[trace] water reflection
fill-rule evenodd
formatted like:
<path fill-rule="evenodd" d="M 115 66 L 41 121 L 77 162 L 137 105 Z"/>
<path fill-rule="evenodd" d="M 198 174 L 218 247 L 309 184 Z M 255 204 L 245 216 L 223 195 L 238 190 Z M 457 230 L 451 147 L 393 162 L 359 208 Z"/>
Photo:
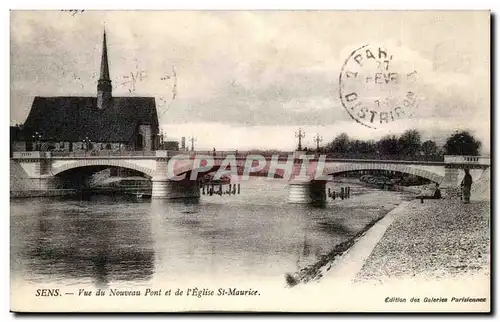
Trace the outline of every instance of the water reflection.
<path fill-rule="evenodd" d="M 156 244 L 157 266 L 161 271 L 166 266 L 173 276 L 190 275 L 205 275 L 216 276 L 230 272 L 241 275 L 258 273 L 264 275 L 282 276 L 284 271 L 296 269 L 298 265 L 314 260 L 322 253 L 326 252 L 329 246 L 338 238 L 344 238 L 334 231 L 336 239 L 331 238 L 318 229 L 318 218 L 328 219 L 328 210 L 323 210 L 317 215 L 318 209 L 307 205 L 278 205 L 255 203 L 240 203 L 226 204 L 224 200 L 206 198 L 202 204 L 190 203 L 172 203 L 165 200 L 151 200 L 153 235 Z"/>
<path fill-rule="evenodd" d="M 270 277 L 282 280 L 285 273 L 294 271 L 312 263 L 335 246 L 353 235 L 381 213 L 390 202 L 397 203 L 401 196 L 392 193 L 367 190 L 346 201 L 329 202 L 324 208 L 287 204 L 287 188 L 281 183 L 257 180 L 245 183 L 243 194 L 232 196 L 201 196 L 200 200 L 194 199 L 139 201 L 135 199 L 93 196 L 90 200 L 47 199 L 11 200 L 11 271 L 24 279 L 41 283 L 55 280 L 104 287 L 115 282 L 127 281 L 135 285 L 146 283 L 152 279 L 158 279 L 165 283 L 188 277 L 195 279 L 200 276 L 216 279 L 228 276 L 265 278 Z"/>
<path fill-rule="evenodd" d="M 119 281 L 146 280 L 154 274 L 154 254 L 151 236 L 151 221 L 146 211 L 139 216 L 128 211 L 123 207 L 110 206 L 109 199 L 99 197 L 92 201 L 95 206 L 90 209 L 80 202 L 70 200 L 56 201 L 45 199 L 36 199 L 32 201 L 36 206 L 31 208 L 30 213 L 18 214 L 18 216 L 29 216 L 35 220 L 37 229 L 30 230 L 21 228 L 17 233 L 24 235 L 18 251 L 24 255 L 24 263 L 30 272 L 30 278 L 34 280 L 42 280 L 47 276 L 52 276 L 62 280 L 67 279 L 82 279 L 91 280 L 96 286 L 106 287 L 110 280 Z M 19 226 L 13 226 L 14 234 Z"/>

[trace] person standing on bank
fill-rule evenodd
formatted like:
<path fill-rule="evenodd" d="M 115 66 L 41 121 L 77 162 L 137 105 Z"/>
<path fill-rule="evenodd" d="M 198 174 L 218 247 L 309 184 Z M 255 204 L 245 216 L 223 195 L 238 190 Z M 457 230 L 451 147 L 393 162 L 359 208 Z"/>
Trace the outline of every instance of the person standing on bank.
<path fill-rule="evenodd" d="M 439 188 L 439 184 L 437 183 L 436 182 L 434 194 L 433 195 L 433 199 L 441 199 L 442 197 L 441 192 Z"/>
<path fill-rule="evenodd" d="M 473 181 L 468 168 L 466 168 L 465 170 L 464 168 L 465 174 L 461 184 L 463 188 L 462 192 L 463 194 L 463 199 L 466 204 L 470 203 L 471 189 L 471 188 Z"/>

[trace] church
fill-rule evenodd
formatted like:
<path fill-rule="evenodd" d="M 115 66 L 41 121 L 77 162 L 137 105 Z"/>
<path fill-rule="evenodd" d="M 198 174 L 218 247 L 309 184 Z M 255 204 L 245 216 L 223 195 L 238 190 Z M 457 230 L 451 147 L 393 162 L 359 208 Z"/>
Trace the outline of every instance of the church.
<path fill-rule="evenodd" d="M 107 150 L 151 151 L 156 149 L 160 143 L 159 132 L 159 125 L 155 101 L 155 97 L 140 97 L 136 96 L 124 97 L 113 97 L 112 92 L 112 86 L 109 69 L 106 36 L 104 31 L 100 75 L 97 86 L 97 95 L 93 97 L 70 96 L 46 97 L 35 97 L 29 114 L 22 128 L 23 139 L 26 143 L 26 150 L 48 150 L 69 152 Z"/>

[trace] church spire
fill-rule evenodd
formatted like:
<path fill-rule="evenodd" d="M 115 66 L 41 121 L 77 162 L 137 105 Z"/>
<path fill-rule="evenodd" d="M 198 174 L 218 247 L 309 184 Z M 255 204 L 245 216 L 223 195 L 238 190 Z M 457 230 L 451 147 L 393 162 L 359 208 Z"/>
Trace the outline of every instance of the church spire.
<path fill-rule="evenodd" d="M 106 32 L 104 29 L 103 37 L 102 56 L 101 60 L 100 77 L 101 80 L 110 80 L 109 75 L 109 70 L 107 52 Z"/>
<path fill-rule="evenodd" d="M 97 90 L 97 105 L 99 109 L 102 109 L 108 107 L 111 100 L 112 89 L 111 82 L 109 74 L 109 69 L 107 51 L 106 32 L 104 29 L 103 39 L 102 56 L 101 60 L 100 73 L 100 77 L 98 81 Z"/>

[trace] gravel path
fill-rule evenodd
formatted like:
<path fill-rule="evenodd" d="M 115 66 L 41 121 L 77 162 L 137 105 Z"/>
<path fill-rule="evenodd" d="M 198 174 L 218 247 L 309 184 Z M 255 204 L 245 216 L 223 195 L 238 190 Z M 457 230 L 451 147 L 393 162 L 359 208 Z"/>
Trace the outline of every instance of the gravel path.
<path fill-rule="evenodd" d="M 424 205 L 417 201 L 413 201 L 408 205 L 407 210 L 396 218 L 368 258 L 362 268 L 357 274 L 354 282 L 363 282 L 367 281 L 383 283 L 392 278 L 400 278 L 417 277 L 427 279 L 436 279 L 468 275 L 482 271 L 489 275 L 490 255 L 490 220 L 491 206 L 489 201 L 474 201 L 470 204 L 463 204 L 458 200 L 425 200 Z"/>

